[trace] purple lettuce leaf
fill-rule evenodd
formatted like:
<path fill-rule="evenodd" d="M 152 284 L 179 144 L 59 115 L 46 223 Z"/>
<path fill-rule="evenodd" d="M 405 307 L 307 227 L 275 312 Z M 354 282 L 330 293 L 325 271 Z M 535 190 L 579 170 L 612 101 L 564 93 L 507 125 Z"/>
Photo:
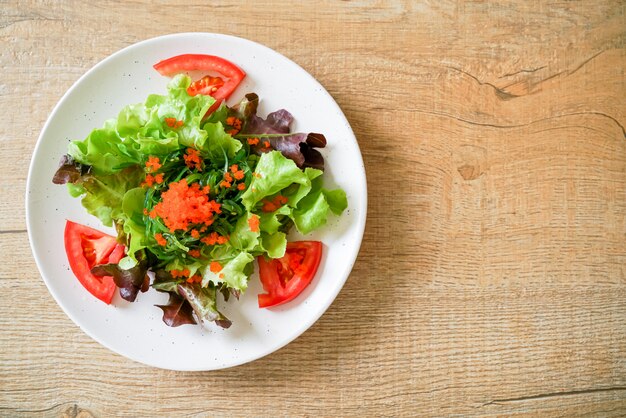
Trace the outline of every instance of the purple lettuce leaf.
<path fill-rule="evenodd" d="M 147 274 L 147 263 L 144 261 L 127 270 L 120 268 L 118 264 L 109 264 L 97 265 L 90 270 L 92 274 L 97 277 L 112 276 L 115 283 L 119 288 L 120 297 L 130 302 L 134 302 L 139 292 L 146 292 L 149 287 L 149 277 Z"/>
<path fill-rule="evenodd" d="M 59 162 L 59 166 L 53 177 L 53 183 L 58 184 L 75 183 L 84 175 L 90 172 L 91 167 L 77 162 L 69 155 L 64 155 Z"/>
<path fill-rule="evenodd" d="M 216 304 L 216 289 L 213 287 L 204 288 L 199 285 L 194 285 L 186 283 L 178 284 L 178 292 L 189 304 L 192 308 L 197 318 L 202 321 L 212 322 L 213 321 L 218 325 L 224 328 L 229 328 L 232 323 L 231 321 L 218 311 Z"/>
<path fill-rule="evenodd" d="M 264 119 L 256 114 L 258 106 L 258 95 L 251 93 L 246 95 L 239 104 L 232 108 L 232 115 L 242 120 L 242 127 L 237 136 L 247 138 L 256 137 L 260 140 L 259 144 L 251 146 L 251 151 L 259 155 L 269 149 L 279 150 L 285 157 L 293 160 L 301 168 L 310 167 L 324 170 L 324 161 L 322 155 L 316 148 L 322 148 L 326 146 L 326 140 L 323 134 L 315 133 L 290 133 L 290 126 L 293 120 L 292 114 L 284 108 L 271 113 Z M 264 146 L 267 142 L 269 143 L 269 147 Z"/>
<path fill-rule="evenodd" d="M 170 297 L 168 303 L 165 305 L 155 305 L 163 310 L 163 322 L 170 327 L 176 327 L 187 324 L 198 324 L 193 316 L 193 309 L 186 299 L 173 292 L 169 292 Z"/>

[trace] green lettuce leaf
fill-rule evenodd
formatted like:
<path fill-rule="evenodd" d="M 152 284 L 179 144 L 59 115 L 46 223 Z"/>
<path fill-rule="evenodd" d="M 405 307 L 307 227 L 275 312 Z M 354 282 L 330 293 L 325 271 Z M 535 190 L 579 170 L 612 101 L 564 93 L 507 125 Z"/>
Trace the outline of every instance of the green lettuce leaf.
<path fill-rule="evenodd" d="M 122 198 L 123 224 L 123 230 L 127 237 L 129 237 L 128 244 L 127 257 L 119 262 L 124 268 L 128 268 L 133 265 L 138 261 L 136 257 L 137 252 L 147 247 L 148 241 L 146 235 L 146 226 L 143 219 L 143 214 L 144 202 L 146 195 L 146 189 L 139 187 L 128 190 Z"/>
<path fill-rule="evenodd" d="M 86 193 L 81 202 L 89 213 L 99 218 L 104 225 L 108 226 L 112 226 L 112 220 L 117 219 L 123 214 L 122 203 L 124 196 L 129 189 L 136 188 L 142 180 L 144 174 L 143 170 L 138 166 L 133 166 L 118 172 L 114 174 L 99 176 L 88 174 L 82 177 L 77 184 L 81 185 Z"/>
<path fill-rule="evenodd" d="M 279 151 L 273 151 L 268 153 L 264 153 L 260 158 L 255 169 L 258 176 L 253 178 L 249 188 L 242 195 L 242 202 L 247 210 L 251 211 L 257 203 L 266 197 L 277 193 L 294 183 L 301 184 L 306 184 L 310 181 L 307 175 L 291 160 L 286 158 Z"/>
<path fill-rule="evenodd" d="M 347 207 L 347 198 L 345 193 L 342 189 L 330 190 L 322 188 L 323 183 L 322 178 L 318 176 L 311 181 L 311 187 L 309 193 L 300 200 L 291 214 L 291 218 L 300 233 L 306 234 L 326 224 L 329 210 L 339 216 Z"/>
<path fill-rule="evenodd" d="M 131 165 L 140 164 L 141 158 L 135 149 L 122 139 L 117 133 L 115 120 L 110 120 L 105 123 L 103 128 L 96 129 L 91 132 L 85 140 L 71 142 L 68 147 L 68 154 L 80 163 L 91 166 L 92 173 L 95 175 L 105 175 L 117 172 Z"/>
<path fill-rule="evenodd" d="M 288 205 L 284 205 L 277 209 L 276 211 L 267 213 L 263 212 L 259 214 L 260 220 L 260 231 L 269 234 L 273 234 L 277 232 L 280 228 L 284 226 L 289 219 L 288 217 L 292 214 L 292 209 Z"/>
<path fill-rule="evenodd" d="M 124 107 L 119 113 L 117 118 L 106 121 L 103 128 L 93 130 L 85 140 L 71 142 L 67 152 L 78 162 L 92 167 L 94 174 L 99 175 L 111 174 L 131 165 L 141 165 L 146 155 L 165 155 L 178 149 L 181 145 L 188 146 L 207 142 L 207 132 L 201 128 L 202 118 L 214 101 L 212 97 L 203 95 L 189 96 L 186 90 L 191 82 L 190 78 L 181 74 L 173 78 L 168 86 L 168 95 L 149 95 L 145 102 Z M 170 127 L 164 122 L 166 118 L 173 118 L 184 123 L 181 127 Z"/>
<path fill-rule="evenodd" d="M 232 247 L 240 251 L 245 251 L 249 252 L 255 249 L 259 243 L 260 231 L 255 232 L 251 231 L 248 220 L 253 216 L 258 216 L 248 213 L 239 217 L 233 231 L 231 232 L 229 242 Z"/>
<path fill-rule="evenodd" d="M 236 153 L 240 150 L 242 146 L 241 142 L 235 139 L 230 135 L 225 132 L 223 125 L 219 122 L 213 123 L 206 123 L 203 128 L 206 131 L 207 135 L 202 141 L 198 141 L 194 146 L 201 151 L 203 155 L 207 157 L 217 164 L 224 164 L 228 159 L 233 158 Z"/>
<path fill-rule="evenodd" d="M 225 282 L 229 288 L 230 287 L 242 292 L 246 290 L 249 276 L 253 267 L 251 262 L 255 259 L 250 253 L 244 252 L 240 252 L 234 257 L 227 260 L 217 260 L 223 267 L 221 271 L 217 273 L 211 272 L 209 266 L 206 266 L 203 272 L 203 276 L 202 285 L 206 287 L 210 282 L 218 286 L 221 282 Z M 223 274 L 223 278 L 219 277 Z"/>
<path fill-rule="evenodd" d="M 286 249 L 287 241 L 286 234 L 282 232 L 278 232 L 271 234 L 261 234 L 262 247 L 263 251 L 271 258 L 280 258 L 284 256 Z"/>

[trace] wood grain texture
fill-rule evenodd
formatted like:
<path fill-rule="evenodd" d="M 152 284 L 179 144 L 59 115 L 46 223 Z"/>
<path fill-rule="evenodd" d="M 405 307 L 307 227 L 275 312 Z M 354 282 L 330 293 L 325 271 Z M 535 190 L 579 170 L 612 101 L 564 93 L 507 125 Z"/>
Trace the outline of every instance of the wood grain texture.
<path fill-rule="evenodd" d="M 541 416 L 624 416 L 626 412 L 626 136 L 626 6 L 620 1 L 576 2 L 359 1 L 294 3 L 286 1 L 232 2 L 89 2 L 0 2 L 0 109 L 6 120 L 0 124 L 1 153 L 4 169 L 0 181 L 0 346 L 0 416 L 426 416 L 430 415 Z M 32 149 L 49 111 L 74 81 L 99 60 L 132 43 L 161 34 L 187 31 L 216 31 L 259 41 L 294 60 L 319 80 L 340 104 L 356 133 L 366 165 L 370 203 L 363 246 L 351 277 L 330 309 L 309 331 L 285 348 L 256 362 L 218 372 L 182 373 L 151 369 L 113 354 L 90 339 L 66 317 L 48 293 L 30 254 L 24 218 L 24 188 Z"/>

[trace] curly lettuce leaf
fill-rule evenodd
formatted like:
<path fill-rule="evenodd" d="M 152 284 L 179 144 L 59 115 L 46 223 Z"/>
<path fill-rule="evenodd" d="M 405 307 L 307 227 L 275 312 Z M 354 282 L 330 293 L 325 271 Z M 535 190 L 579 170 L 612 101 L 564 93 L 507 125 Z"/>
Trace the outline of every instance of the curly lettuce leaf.
<path fill-rule="evenodd" d="M 210 322 L 214 322 L 218 325 L 224 328 L 229 328 L 232 322 L 227 318 L 217 309 L 216 298 L 216 287 L 210 287 L 206 288 L 185 283 L 178 285 L 178 292 L 189 304 L 195 313 L 196 317 L 202 321 Z"/>
<path fill-rule="evenodd" d="M 210 283 L 217 285 L 224 283 L 229 287 L 241 292 L 245 291 L 247 287 L 249 275 L 252 273 L 254 256 L 247 252 L 238 252 L 237 256 L 227 259 L 216 259 L 222 266 L 222 270 L 218 272 L 212 272 L 208 264 L 202 273 L 203 277 L 202 281 L 202 285 L 206 287 Z M 237 252 L 233 250 L 233 255 Z"/>
<path fill-rule="evenodd" d="M 310 181 L 307 176 L 292 160 L 285 157 L 279 152 L 273 151 L 271 152 L 262 154 L 255 169 L 257 175 L 253 178 L 249 188 L 242 195 L 242 202 L 248 211 L 252 210 L 256 204 L 266 197 L 277 193 L 294 183 L 301 184 L 306 184 Z"/>
<path fill-rule="evenodd" d="M 170 327 L 175 327 L 187 324 L 198 324 L 193 316 L 193 309 L 187 300 L 174 292 L 169 292 L 170 297 L 168 303 L 165 305 L 155 305 L 163 311 L 163 322 Z"/>
<path fill-rule="evenodd" d="M 266 253 L 268 257 L 273 258 L 280 258 L 284 256 L 286 251 L 287 241 L 286 234 L 282 232 L 276 232 L 272 234 L 265 234 L 265 233 L 261 235 L 261 242 L 262 250 Z"/>
<path fill-rule="evenodd" d="M 146 235 L 146 226 L 143 217 L 144 202 L 146 197 L 146 189 L 139 187 L 128 190 L 124 195 L 122 201 L 122 208 L 123 216 L 119 216 L 124 220 L 122 228 L 125 234 L 128 238 L 127 247 L 127 256 L 119 262 L 123 268 L 129 268 L 135 265 L 138 261 L 136 257 L 138 252 L 148 246 L 149 241 Z"/>
<path fill-rule="evenodd" d="M 232 136 L 225 132 L 224 127 L 221 122 L 216 122 L 212 123 L 205 123 L 203 129 L 206 131 L 207 135 L 205 139 L 196 143 L 195 142 L 195 147 L 206 157 L 217 164 L 224 164 L 228 159 L 233 158 L 236 153 L 240 150 L 242 146 L 241 142 L 233 138 Z"/>
<path fill-rule="evenodd" d="M 259 228 L 262 233 L 273 234 L 279 231 L 285 224 L 292 212 L 292 208 L 287 205 L 279 207 L 275 212 L 264 212 L 259 214 L 260 220 L 260 224 Z"/>
<path fill-rule="evenodd" d="M 294 161 L 298 167 L 312 167 L 320 169 L 324 169 L 324 160 L 321 154 L 314 148 L 322 148 L 326 146 L 326 140 L 323 134 L 315 133 L 290 133 L 290 126 L 293 120 L 292 114 L 284 108 L 271 113 L 264 119 L 256 114 L 259 100 L 257 94 L 249 93 L 232 110 L 231 114 L 242 120 L 242 128 L 239 134 L 244 137 L 255 137 L 261 139 L 258 144 L 251 146 L 251 151 L 259 155 L 264 152 L 264 143 L 268 141 L 272 149 L 280 151 L 284 156 Z"/>
<path fill-rule="evenodd" d="M 74 185 L 79 185 L 83 188 L 77 191 L 84 191 L 85 194 L 81 202 L 89 213 L 99 218 L 104 225 L 108 226 L 112 226 L 113 220 L 119 218 L 122 214 L 122 203 L 124 196 L 128 190 L 138 187 L 144 175 L 143 170 L 137 166 L 133 166 L 113 174 L 97 176 L 91 174 L 87 174 L 81 177 Z"/>
<path fill-rule="evenodd" d="M 340 215 L 347 207 L 347 198 L 345 193 L 342 189 L 329 190 L 322 187 L 322 177 L 317 177 L 311 181 L 311 187 L 309 193 L 300 200 L 290 216 L 299 232 L 303 234 L 307 234 L 320 227 L 326 224 L 329 210 L 336 215 Z"/>
<path fill-rule="evenodd" d="M 93 130 L 85 140 L 71 142 L 68 149 L 68 154 L 79 163 L 91 166 L 96 175 L 104 175 L 114 173 L 131 165 L 141 165 L 146 155 L 164 155 L 176 150 L 181 146 L 192 146 L 197 143 L 205 143 L 207 139 L 207 132 L 201 128 L 202 118 L 214 101 L 212 97 L 203 95 L 189 96 L 186 90 L 191 82 L 189 77 L 181 74 L 173 78 L 168 85 L 168 95 L 149 95 L 145 102 L 124 107 L 114 119 L 107 120 L 102 128 Z M 179 127 L 170 127 L 163 121 L 167 118 L 173 118 L 184 123 Z"/>
<path fill-rule="evenodd" d="M 82 164 L 91 166 L 92 171 L 96 175 L 105 175 L 114 173 L 123 169 L 131 165 L 139 164 L 141 160 L 139 153 L 135 150 L 129 142 L 123 140 L 118 134 L 116 128 L 116 121 L 113 119 L 105 122 L 104 127 L 92 131 L 84 141 L 72 141 L 68 147 L 68 153 L 73 159 Z"/>
<path fill-rule="evenodd" d="M 112 276 L 116 285 L 119 289 L 120 296 L 124 299 L 131 302 L 135 301 L 138 293 L 147 291 L 149 286 L 149 278 L 147 274 L 148 266 L 146 262 L 142 262 L 129 269 L 123 269 L 117 264 L 104 264 L 93 267 L 91 271 L 93 275 L 97 277 Z"/>

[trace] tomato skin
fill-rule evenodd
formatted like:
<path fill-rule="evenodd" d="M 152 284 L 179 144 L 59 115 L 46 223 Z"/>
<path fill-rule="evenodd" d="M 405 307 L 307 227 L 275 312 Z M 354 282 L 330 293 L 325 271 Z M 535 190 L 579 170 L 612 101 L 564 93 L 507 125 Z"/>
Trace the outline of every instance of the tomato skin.
<path fill-rule="evenodd" d="M 300 241 L 288 243 L 285 256 L 279 259 L 266 259 L 262 256 L 258 258 L 260 279 L 266 293 L 258 295 L 258 304 L 260 308 L 272 307 L 289 302 L 295 298 L 310 284 L 316 273 L 321 261 L 322 251 L 322 243 L 318 241 Z"/>
<path fill-rule="evenodd" d="M 211 113 L 218 108 L 222 101 L 228 98 L 245 77 L 245 72 L 229 61 L 217 56 L 200 54 L 182 54 L 159 62 L 153 66 L 161 75 L 170 76 L 180 73 L 192 71 L 201 71 L 214 72 L 218 73 L 226 78 L 226 82 L 220 79 L 221 82 L 214 85 L 222 84 L 214 90 L 210 87 L 201 91 L 196 87 L 191 88 L 198 82 L 194 82 L 188 91 L 189 95 L 201 94 L 210 95 L 216 99 L 215 104 L 211 106 L 207 114 Z"/>
<path fill-rule="evenodd" d="M 67 257 L 72 271 L 84 288 L 97 298 L 110 305 L 116 289 L 116 286 L 111 276 L 99 278 L 91 274 L 91 268 L 96 265 L 111 262 L 117 263 L 124 255 L 124 247 L 116 242 L 115 238 L 102 232 L 86 226 L 69 221 L 67 221 L 64 234 L 64 241 Z"/>

